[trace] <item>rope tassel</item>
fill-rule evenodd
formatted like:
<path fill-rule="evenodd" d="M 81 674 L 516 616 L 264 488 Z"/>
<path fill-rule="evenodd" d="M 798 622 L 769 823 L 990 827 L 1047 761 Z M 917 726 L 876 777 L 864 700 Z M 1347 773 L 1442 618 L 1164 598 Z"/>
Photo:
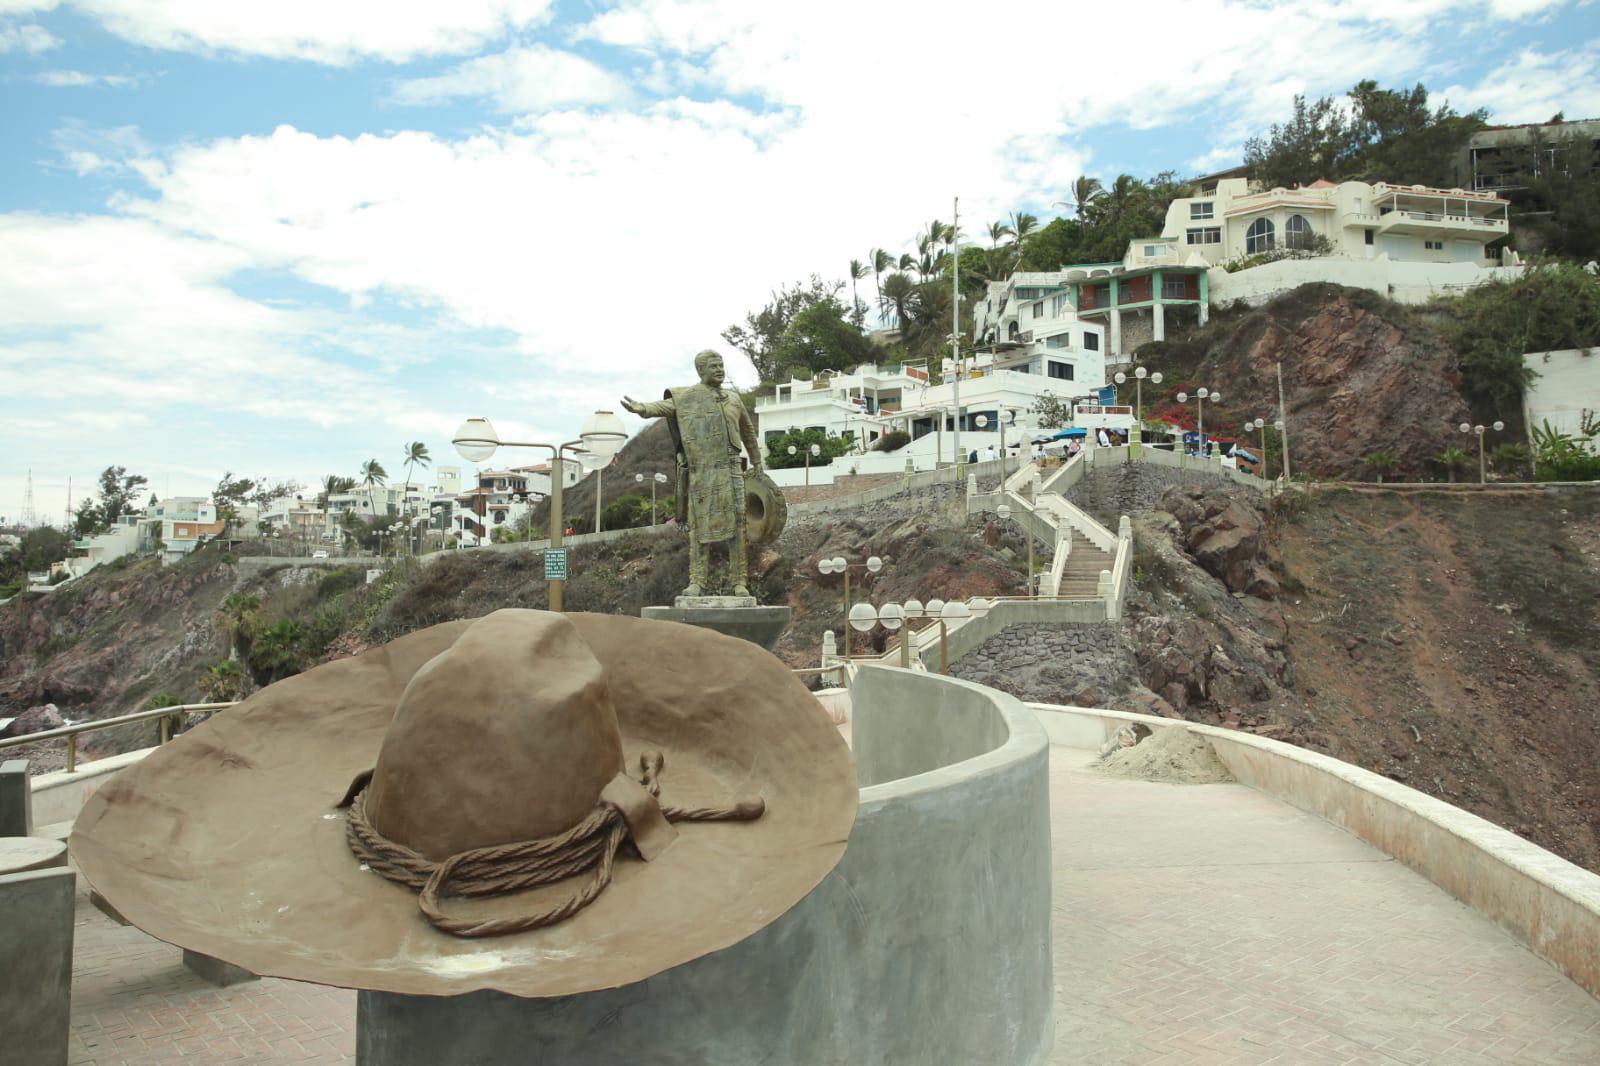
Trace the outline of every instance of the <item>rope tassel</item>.
<path fill-rule="evenodd" d="M 365 791 L 373 773 L 370 769 L 357 776 L 338 807 L 348 807 L 347 842 L 358 859 L 389 880 L 419 891 L 418 908 L 434 928 L 459 937 L 485 937 L 514 934 L 555 924 L 578 913 L 599 897 L 611 881 L 617 852 L 626 840 L 644 855 L 654 854 L 634 840 L 634 832 L 622 807 L 603 799 L 580 823 L 553 837 L 466 850 L 437 863 L 409 848 L 383 836 L 368 820 Z M 477 897 L 500 896 L 560 882 L 590 872 L 590 878 L 561 904 L 514 918 L 476 919 L 445 915 L 439 901 L 446 896 Z M 658 809 L 668 822 L 750 821 L 765 814 L 763 798 L 742 798 L 730 806 L 686 808 L 661 804 Z M 659 751 L 646 751 L 640 755 L 638 785 L 658 801 L 664 758 Z"/>

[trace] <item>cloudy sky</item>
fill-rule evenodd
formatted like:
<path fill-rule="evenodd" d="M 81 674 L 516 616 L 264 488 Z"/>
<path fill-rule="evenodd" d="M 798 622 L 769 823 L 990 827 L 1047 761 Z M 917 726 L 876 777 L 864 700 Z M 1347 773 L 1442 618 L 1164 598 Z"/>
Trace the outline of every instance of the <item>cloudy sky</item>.
<path fill-rule="evenodd" d="M 223 471 L 309 481 L 377 456 L 396 474 L 403 442 L 420 438 L 449 463 L 451 430 L 468 414 L 540 440 L 570 439 L 587 411 L 690 379 L 689 358 L 778 284 L 816 272 L 835 278 L 876 244 L 898 250 L 960 195 L 966 232 L 1020 208 L 1048 218 L 1074 176 L 1209 170 L 1237 162 L 1245 136 L 1286 115 L 1293 93 L 1337 93 L 1365 76 L 1389 85 L 1422 81 L 1463 110 L 1484 105 L 1503 123 L 1600 115 L 1600 5 L 1593 0 L 1310 0 L 1293 4 L 1208 0 L 1121 4 L 718 0 L 0 0 L 0 516 L 18 516 L 28 468 L 40 518 L 60 520 L 70 475 L 78 493 L 110 462 L 144 473 L 161 494 L 204 493 Z M 735 360 L 733 380 L 753 384 L 751 368 Z"/>

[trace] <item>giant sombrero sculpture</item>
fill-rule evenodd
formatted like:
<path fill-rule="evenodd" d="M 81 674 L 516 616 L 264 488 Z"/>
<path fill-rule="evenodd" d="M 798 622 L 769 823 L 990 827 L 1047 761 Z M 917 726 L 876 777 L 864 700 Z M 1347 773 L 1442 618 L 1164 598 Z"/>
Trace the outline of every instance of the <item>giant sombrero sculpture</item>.
<path fill-rule="evenodd" d="M 70 846 L 80 873 L 129 921 L 160 939 L 268 976 L 404 994 L 451 995 L 487 988 L 526 997 L 566 995 L 626 985 L 737 942 L 774 921 L 810 892 L 839 861 L 856 814 L 858 788 L 847 748 L 812 696 L 777 659 L 752 644 L 693 627 L 624 617 L 505 609 L 473 622 L 446 623 L 273 685 L 126 769 L 91 798 L 77 820 Z"/>

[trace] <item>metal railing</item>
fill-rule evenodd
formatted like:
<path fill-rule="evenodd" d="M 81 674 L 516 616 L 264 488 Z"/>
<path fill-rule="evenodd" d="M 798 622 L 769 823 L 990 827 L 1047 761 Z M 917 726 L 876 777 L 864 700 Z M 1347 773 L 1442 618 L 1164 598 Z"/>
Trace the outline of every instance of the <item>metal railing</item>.
<path fill-rule="evenodd" d="M 0 750 L 63 738 L 67 741 L 66 773 L 76 772 L 78 738 L 80 734 L 154 718 L 160 720 L 158 744 L 165 745 L 171 738 L 171 731 L 175 721 L 188 712 L 222 710 L 235 705 L 236 701 L 214 703 L 186 704 L 144 710 L 110 718 L 77 723 L 59 728 L 0 739 Z"/>

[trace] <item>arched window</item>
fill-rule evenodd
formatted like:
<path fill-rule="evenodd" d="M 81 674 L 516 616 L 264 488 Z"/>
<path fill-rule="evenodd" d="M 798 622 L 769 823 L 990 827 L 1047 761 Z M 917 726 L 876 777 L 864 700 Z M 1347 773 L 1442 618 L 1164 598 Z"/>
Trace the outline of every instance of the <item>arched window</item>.
<path fill-rule="evenodd" d="M 1272 222 L 1266 217 L 1261 217 L 1252 222 L 1246 234 L 1246 254 L 1255 254 L 1272 250 L 1275 246 L 1275 228 Z"/>
<path fill-rule="evenodd" d="M 1308 249 L 1312 247 L 1313 236 L 1314 232 L 1308 220 L 1303 215 L 1295 214 L 1288 219 L 1285 226 L 1285 247 L 1292 249 Z"/>

